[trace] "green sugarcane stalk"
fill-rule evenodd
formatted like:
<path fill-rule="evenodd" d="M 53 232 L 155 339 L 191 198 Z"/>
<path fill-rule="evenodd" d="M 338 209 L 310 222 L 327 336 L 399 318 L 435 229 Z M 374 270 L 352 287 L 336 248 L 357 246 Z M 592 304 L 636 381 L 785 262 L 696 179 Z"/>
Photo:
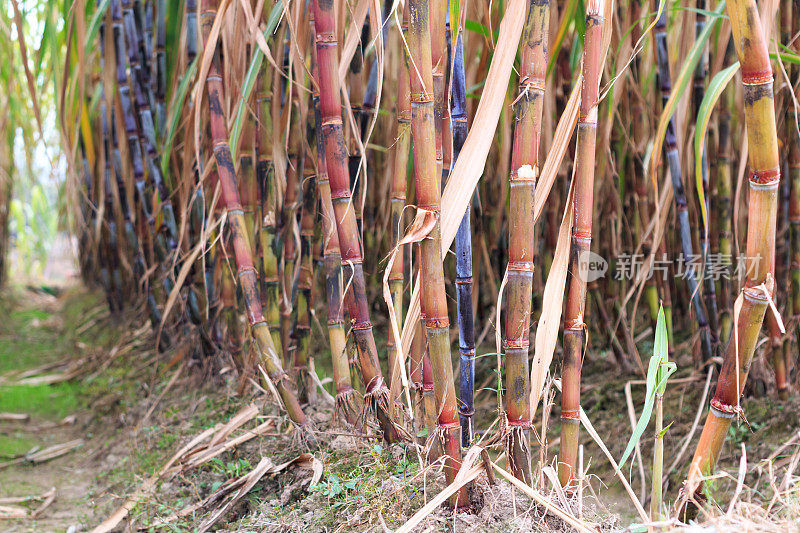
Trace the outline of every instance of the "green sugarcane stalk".
<path fill-rule="evenodd" d="M 407 182 L 406 183 L 411 138 L 410 125 L 411 120 L 410 87 L 408 56 L 405 46 L 403 46 L 403 57 L 398 78 L 398 94 L 396 108 L 397 119 L 394 146 L 393 166 L 390 189 L 390 205 L 391 245 L 396 254 L 389 275 L 389 287 L 398 324 L 402 324 L 403 316 L 404 258 L 404 246 L 398 246 L 403 230 L 403 210 L 406 204 Z M 387 357 L 389 365 L 389 374 L 393 379 L 396 374 L 399 378 L 397 345 L 398 339 L 394 338 L 393 330 L 390 326 L 387 344 Z M 407 35 L 407 20 L 404 16 L 402 32 Z M 392 383 L 393 388 L 397 384 Z"/>
<path fill-rule="evenodd" d="M 733 251 L 732 242 L 732 216 L 731 199 L 732 187 L 730 147 L 731 141 L 731 118 L 730 109 L 733 104 L 733 90 L 728 90 L 724 97 L 718 119 L 717 151 L 716 156 L 717 164 L 716 187 L 717 192 L 716 203 L 718 226 L 717 232 L 719 236 L 718 250 L 721 257 L 727 257 L 732 258 Z M 720 339 L 729 340 L 732 327 L 732 316 L 730 304 L 730 275 L 722 275 L 720 282 L 719 300 L 721 309 L 719 323 Z"/>
<path fill-rule="evenodd" d="M 283 361 L 283 355 L 280 330 L 280 288 L 277 229 L 277 186 L 272 155 L 273 133 L 272 104 L 273 94 L 272 90 L 273 76 L 266 65 L 258 75 L 257 112 L 257 164 L 256 169 L 258 185 L 261 189 L 261 216 L 259 232 L 259 245 L 261 260 L 261 303 L 274 345 L 279 350 L 278 358 Z"/>
<path fill-rule="evenodd" d="M 294 321 L 293 317 L 295 312 L 293 288 L 296 276 L 296 266 L 298 255 L 296 235 L 299 230 L 297 218 L 299 207 L 298 194 L 303 168 L 303 157 L 300 140 L 300 132 L 299 105 L 296 110 L 292 113 L 289 137 L 289 163 L 286 173 L 286 189 L 284 195 L 282 215 L 283 242 L 282 281 L 282 293 L 280 313 L 282 348 L 284 359 L 287 365 L 292 364 L 295 347 L 292 343 L 292 332 Z M 294 94 L 294 85 L 287 87 L 287 101 L 290 94 Z M 288 101 L 286 105 L 295 105 Z"/>
<path fill-rule="evenodd" d="M 302 185 L 301 219 L 300 226 L 300 256 L 298 266 L 296 319 L 294 335 L 296 344 L 294 359 L 294 370 L 301 398 L 313 403 L 316 398 L 316 384 L 310 373 L 309 360 L 311 359 L 310 344 L 311 313 L 313 309 L 312 291 L 313 279 L 313 254 L 312 245 L 314 237 L 316 208 L 317 200 L 314 174 L 304 177 Z"/>

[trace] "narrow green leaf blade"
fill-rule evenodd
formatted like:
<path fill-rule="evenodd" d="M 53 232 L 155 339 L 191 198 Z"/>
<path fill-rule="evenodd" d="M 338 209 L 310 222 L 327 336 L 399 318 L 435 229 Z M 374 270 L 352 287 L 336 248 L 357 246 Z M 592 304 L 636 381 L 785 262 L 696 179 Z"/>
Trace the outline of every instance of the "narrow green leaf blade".
<path fill-rule="evenodd" d="M 702 178 L 702 154 L 711 114 L 723 91 L 739 69 L 741 65 L 737 62 L 716 74 L 709 85 L 699 108 L 696 123 L 694 142 L 695 174 L 697 192 L 700 204 L 704 229 L 704 233 L 708 233 L 708 214 L 706 208 L 705 193 Z"/>
<path fill-rule="evenodd" d="M 675 364 L 667 362 L 668 352 L 666 322 L 663 306 L 659 310 L 656 327 L 656 333 L 654 343 L 653 354 L 649 362 L 646 383 L 645 403 L 632 435 L 619 462 L 619 468 L 621 469 L 631 454 L 636 444 L 641 438 L 649 423 L 652 413 L 657 389 L 661 394 L 666 386 L 666 379 L 674 372 Z M 661 368 L 665 368 L 665 374 L 659 379 Z"/>

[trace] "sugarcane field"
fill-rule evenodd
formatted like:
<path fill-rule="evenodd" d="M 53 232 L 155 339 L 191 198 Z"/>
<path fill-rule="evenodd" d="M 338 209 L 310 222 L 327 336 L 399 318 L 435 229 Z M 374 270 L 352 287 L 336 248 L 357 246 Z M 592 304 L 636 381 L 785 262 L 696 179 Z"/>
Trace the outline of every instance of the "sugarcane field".
<path fill-rule="evenodd" d="M 0 7 L 0 532 L 582 532 L 800 532 L 800 0 L 4 0 Z"/>

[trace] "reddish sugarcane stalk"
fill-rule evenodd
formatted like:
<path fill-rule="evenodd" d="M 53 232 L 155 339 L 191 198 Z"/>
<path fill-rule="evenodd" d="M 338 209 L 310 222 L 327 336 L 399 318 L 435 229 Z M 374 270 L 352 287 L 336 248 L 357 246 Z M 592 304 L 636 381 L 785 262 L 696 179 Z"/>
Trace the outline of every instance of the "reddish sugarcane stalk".
<path fill-rule="evenodd" d="M 530 408 L 530 377 L 528 357 L 536 241 L 535 226 L 531 223 L 534 218 L 534 195 L 538 170 L 538 155 L 545 87 L 545 74 L 547 66 L 547 40 L 549 25 L 549 0 L 531 0 L 523 33 L 519 93 L 515 106 L 516 118 L 511 160 L 509 224 L 509 250 L 507 292 L 508 298 L 505 329 L 506 399 L 506 416 L 508 424 L 507 449 L 511 471 L 519 480 L 531 485 L 530 431 L 532 422 Z"/>
<path fill-rule="evenodd" d="M 410 385 L 412 390 L 412 398 L 414 414 L 414 434 L 421 441 L 426 440 L 421 437 L 423 430 L 423 423 L 428 434 L 432 435 L 432 429 L 436 426 L 431 424 L 432 419 L 426 418 L 423 399 L 424 393 L 424 388 L 430 384 L 429 388 L 432 392 L 432 386 L 429 370 L 425 379 L 422 375 L 426 360 L 429 368 L 429 360 L 426 356 L 427 350 L 427 341 L 425 336 L 424 319 L 424 310 L 420 301 L 420 318 L 415 327 L 416 329 L 410 349 L 409 368 Z M 408 50 L 405 45 L 408 41 L 409 1 L 404 6 L 402 25 L 402 31 L 405 41 L 403 48 L 408 70 Z M 409 125 L 411 120 L 410 78 L 407 78 L 408 104 L 408 119 Z M 418 277 L 419 267 L 419 256 L 417 252 L 412 267 L 412 282 L 414 278 L 414 272 Z M 410 143 L 410 125 L 407 135 Z M 414 250 L 418 252 L 418 245 L 414 245 Z"/>
<path fill-rule="evenodd" d="M 701 485 L 701 477 L 713 471 L 732 420 L 741 414 L 740 397 L 747 378 L 755 347 L 768 304 L 768 295 L 775 289 L 773 280 L 777 200 L 780 172 L 773 92 L 773 78 L 767 45 L 755 0 L 731 0 L 726 6 L 731 23 L 733 38 L 741 68 L 744 96 L 744 111 L 747 135 L 750 140 L 749 163 L 750 168 L 746 260 L 747 271 L 745 285 L 737 301 L 738 319 L 734 320 L 734 333 L 726 351 L 715 394 L 683 488 L 683 496 L 677 501 L 680 508 L 686 507 L 687 498 L 697 493 Z"/>
<path fill-rule="evenodd" d="M 222 198 L 227 214 L 227 220 L 237 267 L 237 274 L 242 291 L 252 336 L 256 344 L 259 360 L 277 391 L 290 417 L 302 431 L 304 438 L 315 441 L 306 418 L 294 393 L 290 388 L 287 374 L 283 370 L 266 322 L 262 313 L 257 284 L 257 274 L 255 268 L 244 215 L 237 188 L 235 174 L 228 139 L 227 123 L 223 108 L 223 89 L 219 51 L 215 49 L 206 80 L 211 137 L 222 193 Z M 208 47 L 208 38 L 217 13 L 217 0 L 203 0 L 201 19 L 203 40 Z"/>
<path fill-rule="evenodd" d="M 320 204 L 322 224 L 322 244 L 327 296 L 327 323 L 332 363 L 333 376 L 336 393 L 336 411 L 342 415 L 348 423 L 355 424 L 361 408 L 361 400 L 352 385 L 346 346 L 342 294 L 341 256 L 333 209 L 322 134 L 318 69 L 316 47 L 312 46 L 311 50 L 312 86 L 312 99 L 314 108 L 317 174 L 316 181 Z M 314 31 L 313 12 L 311 13 L 312 36 Z"/>
<path fill-rule="evenodd" d="M 431 56 L 431 27 L 429 23 L 430 10 L 428 0 L 411 0 L 409 4 L 410 21 L 409 40 L 411 55 L 415 68 L 411 78 L 412 138 L 414 145 L 414 170 L 418 210 L 423 211 L 417 216 L 432 217 L 432 228 L 420 244 L 420 264 L 421 302 L 426 316 L 425 320 L 435 392 L 438 432 L 442 445 L 447 483 L 452 483 L 461 465 L 460 430 L 451 359 L 449 335 L 449 322 L 445 290 L 441 248 L 441 229 L 440 214 L 441 188 L 436 161 L 433 79 Z M 450 498 L 452 507 L 464 507 L 469 505 L 467 487 L 463 487 Z"/>
<path fill-rule="evenodd" d="M 322 133 L 331 194 L 340 248 L 344 278 L 349 283 L 351 297 L 346 297 L 359 357 L 367 402 L 375 412 L 384 432 L 384 438 L 391 443 L 400 440 L 398 429 L 392 420 L 392 407 L 388 404 L 389 392 L 381 373 L 370 318 L 363 270 L 361 249 L 350 187 L 347 163 L 347 150 L 344 142 L 339 81 L 337 72 L 339 61 L 334 4 L 331 0 L 314 0 L 315 38 L 318 63 Z"/>
<path fill-rule="evenodd" d="M 564 488 L 573 488 L 577 460 L 580 417 L 580 392 L 581 370 L 586 331 L 584 316 L 587 282 L 580 272 L 580 260 L 590 252 L 592 232 L 593 198 L 595 153 L 597 126 L 597 108 L 600 76 L 602 71 L 601 58 L 603 18 L 601 0 L 591 0 L 587 3 L 583 64 L 583 81 L 577 131 L 573 205 L 574 209 L 569 284 L 564 323 L 561 414 L 561 453 L 559 459 L 559 479 Z"/>

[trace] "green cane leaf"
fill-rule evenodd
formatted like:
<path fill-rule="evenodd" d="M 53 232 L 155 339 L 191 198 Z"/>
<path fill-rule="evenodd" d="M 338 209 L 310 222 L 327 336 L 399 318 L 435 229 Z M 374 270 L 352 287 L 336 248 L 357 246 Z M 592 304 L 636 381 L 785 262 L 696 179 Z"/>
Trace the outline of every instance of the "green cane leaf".
<path fill-rule="evenodd" d="M 717 73 L 708 86 L 698 111 L 694 140 L 695 175 L 697 192 L 701 209 L 704 231 L 707 235 L 708 229 L 708 214 L 706 208 L 705 194 L 702 176 L 702 155 L 710 117 L 722 93 L 741 66 L 737 62 L 729 67 Z"/>
<path fill-rule="evenodd" d="M 661 305 L 658 313 L 653 352 L 649 362 L 646 383 L 645 401 L 641 414 L 619 464 L 621 470 L 648 425 L 652 414 L 656 393 L 663 394 L 668 377 L 675 371 L 676 365 L 668 361 L 668 347 L 665 314 Z"/>
<path fill-rule="evenodd" d="M 660 156 L 669 122 L 676 109 L 677 104 L 683 96 L 689 85 L 689 81 L 693 78 L 696 67 L 701 57 L 704 48 L 712 33 L 718 25 L 719 21 L 724 17 L 723 12 L 726 4 L 725 0 L 721 0 L 707 22 L 702 32 L 697 38 L 682 64 L 680 71 L 672 86 L 672 91 L 669 98 L 663 108 L 660 116 L 654 143 L 655 147 L 653 153 L 656 158 Z M 650 168 L 651 178 L 655 184 L 655 170 L 658 166 L 651 163 Z"/>
<path fill-rule="evenodd" d="M 455 44 L 458 34 L 461 28 L 460 24 L 462 11 L 461 4 L 461 0 L 450 0 L 449 5 L 450 25 L 452 33 L 452 42 Z"/>
<path fill-rule="evenodd" d="M 247 105 L 254 86 L 258 78 L 264 58 L 264 54 L 260 47 L 256 46 L 247 72 L 244 81 L 243 89 L 239 99 L 235 121 L 231 129 L 230 140 L 231 154 L 234 159 L 237 157 L 241 133 L 245 116 L 247 111 Z M 263 33 L 264 39 L 269 39 L 281 18 L 284 9 L 283 2 L 280 0 L 275 3 L 269 16 L 266 27 Z"/>
<path fill-rule="evenodd" d="M 94 13 L 90 22 L 85 40 L 88 43 L 93 43 L 97 42 L 97 35 L 99 31 L 99 28 L 105 17 L 105 14 L 109 4 L 109 0 L 103 0 L 97 4 L 98 6 Z M 92 47 L 87 46 L 86 53 L 88 54 L 91 48 Z"/>

